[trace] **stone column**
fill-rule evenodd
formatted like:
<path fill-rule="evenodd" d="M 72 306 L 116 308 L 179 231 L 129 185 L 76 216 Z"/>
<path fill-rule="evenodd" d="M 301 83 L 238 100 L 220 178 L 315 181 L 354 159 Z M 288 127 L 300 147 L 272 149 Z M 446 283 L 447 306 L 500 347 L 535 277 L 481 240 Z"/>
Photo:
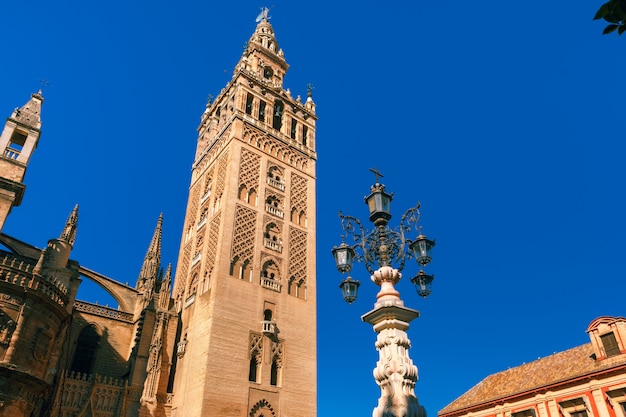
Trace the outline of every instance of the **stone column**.
<path fill-rule="evenodd" d="M 398 282 L 401 277 L 399 271 L 388 266 L 383 266 L 376 271 L 372 277 L 372 281 L 381 286 L 374 309 L 362 316 L 362 320 L 373 325 L 374 331 L 378 333 L 377 340 L 375 346 L 379 353 L 379 359 L 374 370 L 374 377 L 381 390 L 381 396 L 372 414 L 373 417 L 426 417 L 426 411 L 419 403 L 414 391 L 415 384 L 418 378 L 418 371 L 409 356 L 410 341 L 406 332 L 411 321 L 420 316 L 418 311 L 405 307 L 393 285 Z"/>

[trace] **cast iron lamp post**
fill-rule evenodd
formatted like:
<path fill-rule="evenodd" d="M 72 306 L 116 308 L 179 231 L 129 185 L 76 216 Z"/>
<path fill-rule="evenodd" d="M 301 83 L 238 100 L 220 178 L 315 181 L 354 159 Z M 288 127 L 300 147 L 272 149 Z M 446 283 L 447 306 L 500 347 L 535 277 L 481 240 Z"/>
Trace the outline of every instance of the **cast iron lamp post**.
<path fill-rule="evenodd" d="M 434 276 L 426 274 L 422 268 L 432 260 L 431 252 L 435 242 L 423 235 L 418 225 L 420 204 L 407 210 L 401 218 L 399 226 L 393 229 L 387 225 L 391 217 L 390 204 L 394 194 L 385 193 L 385 187 L 377 181 L 382 175 L 376 170 L 371 170 L 376 176 L 376 183 L 371 188 L 371 194 L 364 199 L 369 208 L 369 220 L 375 225 L 371 232 L 365 229 L 358 218 L 339 213 L 343 230 L 342 243 L 332 249 L 337 269 L 344 274 L 350 273 L 354 261 L 363 262 L 371 275 L 371 280 L 380 287 L 374 309 L 362 316 L 362 320 L 371 324 L 378 334 L 375 346 L 379 352 L 379 360 L 374 371 L 374 377 L 381 390 L 381 395 L 372 417 L 425 417 L 426 413 L 414 393 L 414 387 L 418 377 L 417 368 L 408 355 L 410 342 L 406 333 L 412 320 L 419 316 L 419 311 L 405 307 L 399 293 L 394 287 L 402 277 L 401 273 L 408 258 L 414 258 L 419 266 L 418 274 L 411 279 L 421 297 L 427 297 L 431 292 L 431 287 Z M 351 303 L 355 301 L 360 283 L 348 276 L 340 285 L 345 302 Z M 414 228 L 418 236 L 413 240 L 405 237 Z M 344 242 L 348 238 L 352 244 Z"/>

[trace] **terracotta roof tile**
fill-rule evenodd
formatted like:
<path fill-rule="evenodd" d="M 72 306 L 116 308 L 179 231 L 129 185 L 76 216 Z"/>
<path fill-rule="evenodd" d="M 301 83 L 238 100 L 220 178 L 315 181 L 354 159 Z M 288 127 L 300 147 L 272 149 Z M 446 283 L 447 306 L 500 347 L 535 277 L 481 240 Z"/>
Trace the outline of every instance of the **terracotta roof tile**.
<path fill-rule="evenodd" d="M 526 392 L 539 388 L 609 368 L 626 363 L 626 355 L 621 355 L 600 361 L 596 361 L 593 356 L 593 346 L 588 343 L 535 361 L 488 376 L 464 394 L 442 409 L 437 415 L 441 416 L 450 413 Z"/>

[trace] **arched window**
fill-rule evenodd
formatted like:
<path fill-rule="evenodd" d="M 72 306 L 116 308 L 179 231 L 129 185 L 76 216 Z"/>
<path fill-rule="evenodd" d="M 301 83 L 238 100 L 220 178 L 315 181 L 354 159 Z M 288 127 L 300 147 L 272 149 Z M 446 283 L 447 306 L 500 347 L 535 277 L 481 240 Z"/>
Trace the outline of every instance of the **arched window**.
<path fill-rule="evenodd" d="M 292 118 L 291 121 L 291 129 L 290 136 L 292 139 L 296 139 L 297 127 L 297 120 Z M 302 143 L 305 144 L 306 146 L 306 143 Z"/>
<path fill-rule="evenodd" d="M 277 266 L 273 260 L 268 260 L 268 261 L 264 263 L 261 273 L 261 277 L 265 279 L 278 280 L 279 282 L 280 278 L 280 274 L 279 270 Z"/>
<path fill-rule="evenodd" d="M 245 201 L 247 200 L 247 188 L 245 184 L 243 184 L 239 187 L 238 194 L 238 199 Z"/>
<path fill-rule="evenodd" d="M 206 200 L 210 195 L 212 183 L 212 179 L 210 178 L 208 178 L 205 182 L 203 198 L 204 199 Z"/>
<path fill-rule="evenodd" d="M 247 198 L 247 203 L 248 203 L 255 206 L 257 205 L 257 194 L 255 189 L 253 188 L 251 188 L 248 193 Z"/>
<path fill-rule="evenodd" d="M 284 107 L 283 103 L 281 101 L 277 101 L 274 105 L 273 125 L 272 123 L 273 128 L 277 130 L 281 130 L 282 124 L 283 115 Z"/>
<path fill-rule="evenodd" d="M 299 224 L 299 218 L 298 213 L 296 208 L 292 208 L 291 213 L 291 222 L 295 224 Z"/>
<path fill-rule="evenodd" d="M 246 114 L 250 115 L 252 114 L 253 102 L 253 95 L 250 93 L 248 93 L 246 99 L 246 105 L 245 110 Z"/>
<path fill-rule="evenodd" d="M 189 288 L 188 297 L 194 294 L 196 294 L 197 290 L 198 281 L 199 279 L 197 271 L 193 276 L 191 280 Z"/>
<path fill-rule="evenodd" d="M 273 386 L 277 386 L 279 382 L 279 367 L 276 359 L 275 358 L 272 362 L 270 374 L 270 384 Z"/>
<path fill-rule="evenodd" d="M 92 371 L 96 356 L 96 352 L 101 340 L 101 337 L 98 333 L 95 325 L 88 325 L 81 331 L 76 342 L 76 347 L 73 360 L 70 369 L 72 371 L 88 374 Z"/>
<path fill-rule="evenodd" d="M 248 380 L 251 382 L 258 382 L 258 372 L 259 364 L 257 360 L 256 354 L 253 354 L 251 358 L 250 357 L 249 370 L 249 376 Z"/>
<path fill-rule="evenodd" d="M 265 230 L 263 234 L 264 242 L 265 247 L 273 250 L 278 252 L 282 252 L 282 240 L 280 237 L 280 231 L 274 222 L 270 222 L 272 223 L 267 224 Z"/>

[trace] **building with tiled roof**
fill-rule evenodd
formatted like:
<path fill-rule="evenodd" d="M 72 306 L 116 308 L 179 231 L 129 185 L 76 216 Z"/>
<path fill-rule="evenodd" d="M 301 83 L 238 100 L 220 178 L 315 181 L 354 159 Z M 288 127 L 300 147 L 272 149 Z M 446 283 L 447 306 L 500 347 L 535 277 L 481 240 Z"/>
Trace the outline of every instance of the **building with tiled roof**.
<path fill-rule="evenodd" d="M 626 417 L 626 318 L 604 316 L 593 320 L 586 330 L 590 337 L 589 343 L 494 374 L 487 377 L 437 413 L 439 417 Z"/>

